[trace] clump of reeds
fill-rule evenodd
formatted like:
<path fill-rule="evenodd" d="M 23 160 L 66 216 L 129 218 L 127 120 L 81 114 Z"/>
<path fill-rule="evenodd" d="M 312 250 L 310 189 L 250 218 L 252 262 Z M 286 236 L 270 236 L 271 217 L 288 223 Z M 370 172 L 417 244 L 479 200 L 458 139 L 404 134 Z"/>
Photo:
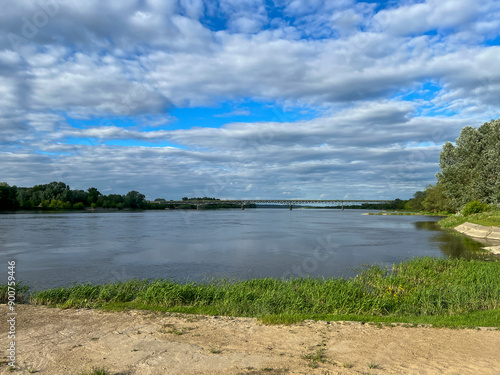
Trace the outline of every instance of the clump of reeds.
<path fill-rule="evenodd" d="M 413 260 L 396 264 L 390 270 L 375 266 L 367 268 L 354 278 L 300 278 L 287 280 L 270 278 L 241 281 L 216 280 L 206 283 L 178 283 L 171 280 L 137 280 L 101 285 L 85 284 L 36 292 L 31 295 L 31 303 L 54 305 L 65 307 L 96 307 L 119 303 L 129 303 L 131 307 L 147 306 L 186 312 L 222 315 L 258 317 L 271 316 L 294 316 L 343 315 L 354 314 L 368 316 L 450 316 L 478 311 L 500 309 L 500 262 L 458 259 L 417 258 Z"/>

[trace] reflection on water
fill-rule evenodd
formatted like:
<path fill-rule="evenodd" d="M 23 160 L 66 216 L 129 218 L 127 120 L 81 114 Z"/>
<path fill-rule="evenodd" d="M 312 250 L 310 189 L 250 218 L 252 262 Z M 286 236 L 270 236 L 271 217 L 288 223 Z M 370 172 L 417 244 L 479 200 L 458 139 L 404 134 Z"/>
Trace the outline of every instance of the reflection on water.
<path fill-rule="evenodd" d="M 415 227 L 419 230 L 426 230 L 436 232 L 430 237 L 430 241 L 437 243 L 443 254 L 448 257 L 457 258 L 478 259 L 484 257 L 484 252 L 482 249 L 482 244 L 472 239 L 450 229 L 446 230 L 441 229 L 439 225 L 436 221 L 421 221 L 419 222 L 415 222 Z"/>
<path fill-rule="evenodd" d="M 25 213 L 0 215 L 0 261 L 3 265 L 9 260 L 17 260 L 17 276 L 23 281 L 39 289 L 81 282 L 105 283 L 134 278 L 169 278 L 181 281 L 201 281 L 213 278 L 246 279 L 268 277 L 353 277 L 361 265 L 374 264 L 386 266 L 418 256 L 451 257 L 472 257 L 480 247 L 478 243 L 459 234 L 440 230 L 436 223 L 439 217 L 361 215 L 361 210 L 306 210 L 251 209 L 243 211 L 237 210 L 203 211 L 182 212 L 178 211 L 49 213 Z"/>

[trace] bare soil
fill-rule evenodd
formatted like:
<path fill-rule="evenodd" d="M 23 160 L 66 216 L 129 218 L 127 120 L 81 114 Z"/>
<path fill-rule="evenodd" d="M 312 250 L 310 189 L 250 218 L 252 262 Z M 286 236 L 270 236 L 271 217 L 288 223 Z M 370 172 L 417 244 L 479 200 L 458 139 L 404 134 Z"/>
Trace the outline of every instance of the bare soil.
<path fill-rule="evenodd" d="M 428 327 L 382 326 L 350 322 L 317 322 L 309 321 L 295 325 L 263 325 L 255 319 L 185 315 L 135 311 L 121 312 L 107 312 L 84 309 L 60 309 L 17 304 L 16 341 L 17 366 L 13 372 L 8 368 L 5 355 L 10 341 L 7 337 L 7 305 L 0 305 L 0 313 L 4 318 L 0 328 L 0 347 L 4 348 L 0 374 L 81 374 L 93 367 L 103 367 L 113 375 L 147 374 L 365 374 L 500 374 L 500 331 L 496 329 L 441 329 Z"/>

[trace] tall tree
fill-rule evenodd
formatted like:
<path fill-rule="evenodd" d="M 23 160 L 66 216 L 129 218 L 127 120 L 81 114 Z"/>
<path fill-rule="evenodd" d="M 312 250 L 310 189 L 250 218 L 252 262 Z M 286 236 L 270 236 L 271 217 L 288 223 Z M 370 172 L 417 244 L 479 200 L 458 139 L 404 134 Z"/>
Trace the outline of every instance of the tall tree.
<path fill-rule="evenodd" d="M 99 197 L 99 196 L 103 195 L 98 191 L 98 189 L 94 187 L 91 187 L 87 189 L 88 194 L 87 199 L 88 204 L 91 205 L 92 203 L 96 203 Z"/>
<path fill-rule="evenodd" d="M 439 185 L 443 188 L 443 192 L 450 200 L 453 207 L 457 209 L 472 201 L 477 200 L 488 203 L 497 203 L 500 199 L 500 120 L 493 120 L 484 124 L 477 129 L 470 126 L 463 128 L 455 145 L 449 142 L 444 145 L 441 153 L 439 162 L 441 170 L 437 175 Z"/>
<path fill-rule="evenodd" d="M 134 209 L 143 208 L 146 206 L 146 202 L 145 197 L 144 195 L 136 191 L 129 191 L 125 197 L 124 202 L 125 206 Z"/>
<path fill-rule="evenodd" d="M 450 203 L 450 200 L 445 196 L 441 183 L 436 185 L 428 185 L 425 191 L 425 195 L 422 201 L 422 206 L 425 211 L 434 212 L 453 212 L 453 208 Z"/>
<path fill-rule="evenodd" d="M 17 187 L 15 186 L 11 187 L 6 183 L 0 183 L 0 210 L 12 210 L 17 208 L 17 197 L 16 199 L 17 191 Z"/>

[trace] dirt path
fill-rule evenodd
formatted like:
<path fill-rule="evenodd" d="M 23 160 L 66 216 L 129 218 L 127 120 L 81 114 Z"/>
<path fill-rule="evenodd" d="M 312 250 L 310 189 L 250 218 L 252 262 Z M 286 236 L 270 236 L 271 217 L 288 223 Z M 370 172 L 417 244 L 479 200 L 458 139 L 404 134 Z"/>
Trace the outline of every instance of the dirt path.
<path fill-rule="evenodd" d="M 176 315 L 133 311 L 129 312 L 110 313 L 92 310 L 64 310 L 18 304 L 16 332 L 17 370 L 10 372 L 5 362 L 5 350 L 0 367 L 0 374 L 51 374 L 78 375 L 94 366 L 104 367 L 113 374 L 330 374 L 500 374 L 500 330 L 457 330 L 428 328 L 382 327 L 359 323 L 311 322 L 289 326 L 270 326 L 259 324 L 255 319 Z M 8 349 L 6 318 L 0 328 L 0 346 Z M 309 354 L 318 354 L 324 362 L 303 358 Z M 7 317 L 7 307 L 1 304 L 0 315 Z"/>

